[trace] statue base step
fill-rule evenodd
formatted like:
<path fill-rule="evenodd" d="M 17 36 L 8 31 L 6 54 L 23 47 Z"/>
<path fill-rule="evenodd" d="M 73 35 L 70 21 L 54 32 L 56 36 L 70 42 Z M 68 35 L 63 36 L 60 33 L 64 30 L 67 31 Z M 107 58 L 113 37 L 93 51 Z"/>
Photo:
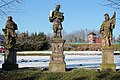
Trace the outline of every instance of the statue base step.
<path fill-rule="evenodd" d="M 2 69 L 5 70 L 13 70 L 18 69 L 18 64 L 9 63 L 6 63 L 2 64 Z"/>
<path fill-rule="evenodd" d="M 114 64 L 101 64 L 100 67 L 100 71 L 116 71 L 116 64 L 112 63 Z"/>
<path fill-rule="evenodd" d="M 65 72 L 66 70 L 66 63 L 64 62 L 57 62 L 53 61 L 55 62 L 51 61 L 49 64 L 49 71 L 52 72 Z"/>

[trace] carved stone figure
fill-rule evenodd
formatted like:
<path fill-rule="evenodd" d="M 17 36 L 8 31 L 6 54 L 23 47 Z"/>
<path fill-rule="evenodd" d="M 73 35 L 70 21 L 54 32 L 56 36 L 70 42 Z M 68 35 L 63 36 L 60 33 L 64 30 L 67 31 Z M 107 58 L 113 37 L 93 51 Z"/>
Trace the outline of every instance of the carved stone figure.
<path fill-rule="evenodd" d="M 19 29 L 17 28 L 17 24 L 13 21 L 11 16 L 8 16 L 8 19 L 5 26 L 5 29 L 2 29 L 4 33 L 5 39 L 4 46 L 6 49 L 10 49 L 14 47 L 16 43 L 16 38 L 15 40 L 16 36 L 15 30 Z"/>
<path fill-rule="evenodd" d="M 105 46 L 111 46 L 112 42 L 113 29 L 115 28 L 116 17 L 116 13 L 115 11 L 111 19 L 110 20 L 109 16 L 107 12 L 104 16 L 105 18 L 105 22 L 104 20 L 100 28 L 100 32 L 102 36 L 102 45 Z"/>
<path fill-rule="evenodd" d="M 63 53 L 64 51 L 63 47 L 64 48 L 65 39 L 64 41 L 62 38 L 61 30 L 64 29 L 62 27 L 62 23 L 64 19 L 63 13 L 61 12 L 59 12 L 60 6 L 61 5 L 56 5 L 55 11 L 52 11 L 51 9 L 50 14 L 49 21 L 52 22 L 52 30 L 53 28 L 54 35 L 53 39 L 51 41 L 51 47 L 52 51 L 51 60 L 49 64 L 49 71 L 52 72 L 65 72 L 66 70 L 66 64 L 64 60 L 65 58 Z"/>
<path fill-rule="evenodd" d="M 52 26 L 52 27 L 54 34 L 54 38 L 62 38 L 61 30 L 63 29 L 62 26 L 62 22 L 64 21 L 64 17 L 62 12 L 59 12 L 60 6 L 61 5 L 56 5 L 55 11 L 52 12 L 51 10 L 50 13 L 49 21 L 53 23 Z"/>
<path fill-rule="evenodd" d="M 5 29 L 2 29 L 4 33 L 5 39 L 4 43 L 3 44 L 5 48 L 4 63 L 2 65 L 2 69 L 5 70 L 13 70 L 18 68 L 18 64 L 16 64 L 16 35 L 15 30 L 19 29 L 17 28 L 17 24 L 13 21 L 11 16 L 8 16 L 8 19 L 5 26 Z"/>

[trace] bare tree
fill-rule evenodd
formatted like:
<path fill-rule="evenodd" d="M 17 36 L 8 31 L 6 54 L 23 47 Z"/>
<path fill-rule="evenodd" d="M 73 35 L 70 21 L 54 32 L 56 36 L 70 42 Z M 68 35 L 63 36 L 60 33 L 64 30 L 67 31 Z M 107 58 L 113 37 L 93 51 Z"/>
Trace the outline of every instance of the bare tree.
<path fill-rule="evenodd" d="M 120 35 L 119 35 L 116 42 L 120 42 Z"/>
<path fill-rule="evenodd" d="M 102 5 L 106 6 L 119 10 L 120 8 L 120 0 L 106 0 L 106 3 Z"/>
<path fill-rule="evenodd" d="M 68 42 L 84 42 L 82 43 L 87 42 L 88 38 L 88 34 L 92 32 L 94 32 L 96 35 L 96 37 L 100 37 L 100 34 L 98 30 L 94 30 L 93 28 L 93 30 L 81 29 L 80 30 L 72 32 L 73 33 L 66 34 L 63 36 L 67 43 Z"/>
<path fill-rule="evenodd" d="M 9 13 L 18 11 L 17 5 L 23 0 L 0 0 L 0 14 L 1 16 L 6 15 Z"/>
<path fill-rule="evenodd" d="M 86 34 L 85 36 L 85 30 L 81 29 L 82 30 L 71 32 L 73 33 L 66 34 L 64 35 L 64 39 L 68 42 L 85 42 L 85 38 Z"/>

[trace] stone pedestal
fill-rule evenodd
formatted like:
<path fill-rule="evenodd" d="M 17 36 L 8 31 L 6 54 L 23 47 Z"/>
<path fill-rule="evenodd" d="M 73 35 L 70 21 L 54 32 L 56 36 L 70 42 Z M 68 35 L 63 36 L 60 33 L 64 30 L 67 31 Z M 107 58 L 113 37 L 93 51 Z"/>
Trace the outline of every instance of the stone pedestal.
<path fill-rule="evenodd" d="M 63 51 L 65 40 L 59 39 L 53 39 L 51 45 L 52 43 L 52 51 L 51 60 L 49 64 L 49 71 L 52 72 L 65 72 L 66 68 L 66 63 L 64 61 L 64 56 Z"/>
<path fill-rule="evenodd" d="M 4 59 L 4 63 L 2 65 L 2 69 L 5 70 L 11 70 L 18 69 L 18 64 L 16 64 L 16 49 L 9 49 L 11 50 L 6 50 L 5 52 Z"/>
<path fill-rule="evenodd" d="M 6 63 L 2 64 L 2 69 L 5 70 L 13 70 L 18 69 L 18 64 L 9 63 Z"/>
<path fill-rule="evenodd" d="M 102 48 L 102 64 L 100 66 L 100 71 L 110 70 L 115 71 L 116 71 L 116 65 L 114 63 L 114 47 L 112 46 L 109 47 L 107 46 L 103 47 Z"/>

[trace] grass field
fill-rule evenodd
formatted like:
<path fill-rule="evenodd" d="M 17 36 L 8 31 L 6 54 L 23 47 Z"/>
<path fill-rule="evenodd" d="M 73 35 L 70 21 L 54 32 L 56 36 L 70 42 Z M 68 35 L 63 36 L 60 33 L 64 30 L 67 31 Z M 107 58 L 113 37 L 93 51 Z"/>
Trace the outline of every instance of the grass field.
<path fill-rule="evenodd" d="M 100 72 L 96 70 L 79 69 L 75 69 L 70 71 L 63 72 L 59 72 L 53 73 L 54 72 L 43 71 L 39 69 L 18 69 L 20 70 L 8 71 L 0 71 L 0 80 L 120 80 L 120 71 L 114 72 L 109 72 L 111 71 L 105 72 Z"/>

